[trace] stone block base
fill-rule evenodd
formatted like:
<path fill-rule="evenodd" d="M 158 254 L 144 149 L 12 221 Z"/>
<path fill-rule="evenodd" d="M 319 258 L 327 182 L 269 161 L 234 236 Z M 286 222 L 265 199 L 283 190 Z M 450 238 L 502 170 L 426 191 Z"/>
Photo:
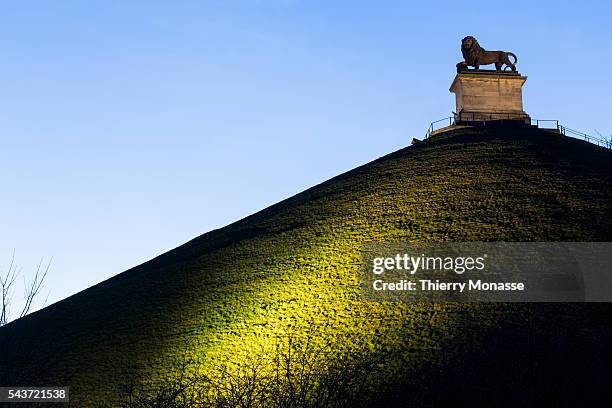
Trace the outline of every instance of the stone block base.
<path fill-rule="evenodd" d="M 455 94 L 456 100 L 456 115 L 463 121 L 522 120 L 529 120 L 529 116 L 523 111 L 522 88 L 527 78 L 515 72 L 480 70 L 466 71 L 457 74 L 450 88 L 451 92 Z"/>

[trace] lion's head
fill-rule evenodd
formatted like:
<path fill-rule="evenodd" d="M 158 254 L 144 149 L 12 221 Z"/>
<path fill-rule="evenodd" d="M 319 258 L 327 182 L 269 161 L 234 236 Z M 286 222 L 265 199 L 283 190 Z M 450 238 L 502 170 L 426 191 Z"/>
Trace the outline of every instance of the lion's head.
<path fill-rule="evenodd" d="M 477 40 L 472 36 L 468 36 L 462 39 L 461 51 L 466 62 L 471 65 L 476 61 L 482 49 L 479 44 Z"/>
<path fill-rule="evenodd" d="M 462 50 L 466 50 L 470 49 L 475 45 L 473 44 L 478 44 L 477 40 L 472 36 L 467 36 L 462 39 L 462 43 L 461 48 Z"/>

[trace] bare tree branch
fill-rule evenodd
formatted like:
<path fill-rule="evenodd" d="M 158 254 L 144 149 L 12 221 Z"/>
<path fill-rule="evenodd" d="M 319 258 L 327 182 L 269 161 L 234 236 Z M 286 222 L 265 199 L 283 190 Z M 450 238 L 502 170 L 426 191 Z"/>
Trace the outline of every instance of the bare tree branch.
<path fill-rule="evenodd" d="M 19 274 L 18 269 L 15 263 L 15 251 L 13 251 L 8 269 L 5 273 L 0 272 L 0 326 L 7 324 L 11 319 L 11 312 L 10 314 L 12 295 L 13 297 L 12 289 L 17 277 Z M 43 262 L 44 258 L 41 258 L 36 270 L 35 274 L 31 282 L 27 283 L 24 276 L 24 304 L 18 318 L 23 317 L 29 313 L 32 308 L 35 299 L 39 295 L 51 266 L 52 257 L 43 269 Z"/>
<path fill-rule="evenodd" d="M 51 263 L 52 259 L 50 259 L 43 273 L 41 268 L 42 266 L 43 260 L 42 257 L 37 267 L 35 275 L 29 285 L 25 285 L 25 291 L 24 295 L 25 299 L 25 303 L 19 317 L 23 317 L 28 314 L 32 306 L 33 301 L 40 291 L 50 268 Z"/>
<path fill-rule="evenodd" d="M 0 287 L 2 299 L 1 300 L 2 310 L 0 314 L 0 326 L 1 326 L 9 322 L 10 308 L 10 301 L 12 296 L 11 292 L 11 288 L 15 281 L 16 277 L 16 270 L 14 261 L 15 257 L 15 251 L 13 251 L 10 264 L 8 269 L 5 275 L 0 274 Z"/>

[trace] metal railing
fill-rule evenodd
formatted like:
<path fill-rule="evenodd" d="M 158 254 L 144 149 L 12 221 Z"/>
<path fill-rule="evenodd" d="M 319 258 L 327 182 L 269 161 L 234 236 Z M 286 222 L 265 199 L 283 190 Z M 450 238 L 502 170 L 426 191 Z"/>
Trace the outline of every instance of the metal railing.
<path fill-rule="evenodd" d="M 454 113 L 455 123 L 462 123 L 460 124 L 469 123 L 481 122 L 494 121 L 523 121 L 528 119 L 527 115 L 523 113 L 495 112 L 484 112 L 469 111 L 465 112 Z"/>
<path fill-rule="evenodd" d="M 546 119 L 532 119 L 530 124 L 537 126 L 538 128 L 551 129 L 555 129 L 559 130 L 559 122 L 558 120 Z M 551 126 L 549 127 L 544 125 L 549 124 L 550 122 Z"/>
<path fill-rule="evenodd" d="M 575 138 L 582 139 L 588 142 L 611 149 L 612 149 L 612 139 L 608 140 L 602 137 L 593 136 L 588 134 L 571 129 L 566 127 L 560 124 L 558 127 L 560 133 L 567 136 L 571 136 Z"/>
<path fill-rule="evenodd" d="M 463 118 L 466 113 L 457 114 L 453 112 L 453 116 L 448 117 L 437 120 L 431 123 L 426 132 L 425 139 L 429 138 L 432 134 L 438 130 L 455 125 L 463 122 L 463 124 L 473 122 L 474 124 L 479 123 L 484 123 L 491 120 L 499 121 L 508 120 L 522 121 L 528 117 L 508 113 L 506 117 L 504 114 L 489 114 L 490 119 L 483 119 L 475 112 L 467 112 L 467 118 L 472 118 L 471 122 Z M 601 137 L 591 135 L 578 131 L 572 129 L 560 124 L 558 120 L 548 119 L 531 119 L 531 125 L 543 129 L 549 129 L 558 131 L 562 135 L 579 139 L 610 149 L 612 149 L 612 138 L 608 139 Z"/>
<path fill-rule="evenodd" d="M 434 130 L 442 129 L 441 128 L 454 125 L 455 124 L 454 117 L 449 117 L 441 119 L 440 119 L 431 123 L 426 133 L 426 134 L 425 138 L 429 138 Z M 446 122 L 447 120 L 449 124 L 447 126 L 443 126 L 435 128 L 433 127 L 437 124 L 441 122 Z"/>

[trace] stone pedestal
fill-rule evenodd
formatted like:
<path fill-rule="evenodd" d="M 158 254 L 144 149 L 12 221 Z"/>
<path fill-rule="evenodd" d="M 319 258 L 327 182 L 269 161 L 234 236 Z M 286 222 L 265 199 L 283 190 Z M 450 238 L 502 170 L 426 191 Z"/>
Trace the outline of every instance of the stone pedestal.
<path fill-rule="evenodd" d="M 522 87 L 527 79 L 526 75 L 522 76 L 517 72 L 502 72 L 486 70 L 477 70 L 473 71 L 465 71 L 457 74 L 450 88 L 450 92 L 454 93 L 456 97 L 456 123 L 463 123 L 502 120 L 522 121 L 529 124 L 531 119 L 523 109 L 522 94 Z"/>

